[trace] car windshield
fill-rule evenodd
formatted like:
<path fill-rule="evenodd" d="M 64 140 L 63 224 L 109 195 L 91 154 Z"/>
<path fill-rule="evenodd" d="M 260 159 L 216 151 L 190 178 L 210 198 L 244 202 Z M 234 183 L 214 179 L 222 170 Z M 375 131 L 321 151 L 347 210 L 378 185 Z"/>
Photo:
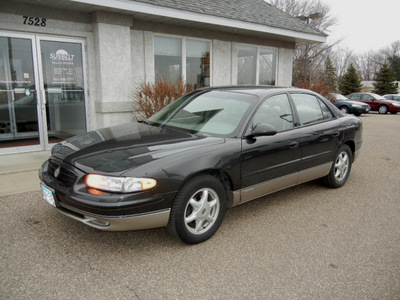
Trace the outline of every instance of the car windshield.
<path fill-rule="evenodd" d="M 348 100 L 348 98 L 340 94 L 335 94 L 337 100 Z"/>
<path fill-rule="evenodd" d="M 194 133 L 199 133 L 204 135 L 232 137 L 237 136 L 245 121 L 251 109 L 257 102 L 257 96 L 242 93 L 226 91 L 207 91 L 200 93 L 190 94 L 175 101 L 155 114 L 146 121 L 150 124 L 160 126 L 165 126 L 187 130 Z"/>
<path fill-rule="evenodd" d="M 380 100 L 388 100 L 383 97 L 377 94 L 371 94 L 375 99 Z"/>

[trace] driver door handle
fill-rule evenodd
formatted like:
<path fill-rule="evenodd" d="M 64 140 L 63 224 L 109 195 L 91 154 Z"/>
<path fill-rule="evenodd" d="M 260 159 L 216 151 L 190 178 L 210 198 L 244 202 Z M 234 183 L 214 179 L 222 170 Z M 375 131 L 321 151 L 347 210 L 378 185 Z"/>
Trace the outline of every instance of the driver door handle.
<path fill-rule="evenodd" d="M 295 149 L 299 147 L 299 142 L 295 141 L 294 141 L 289 144 L 289 148 L 294 149 Z"/>
<path fill-rule="evenodd" d="M 334 138 L 335 137 L 339 136 L 340 132 L 338 131 L 336 131 L 331 134 Z"/>

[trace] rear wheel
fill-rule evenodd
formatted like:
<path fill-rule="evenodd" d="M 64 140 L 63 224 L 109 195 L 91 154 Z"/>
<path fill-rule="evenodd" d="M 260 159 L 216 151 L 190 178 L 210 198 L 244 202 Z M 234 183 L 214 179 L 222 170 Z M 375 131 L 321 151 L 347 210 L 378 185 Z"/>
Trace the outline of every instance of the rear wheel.
<path fill-rule="evenodd" d="M 388 107 L 385 105 L 381 105 L 380 107 L 379 105 L 378 112 L 381 114 L 387 114 L 388 110 Z"/>
<path fill-rule="evenodd" d="M 179 192 L 172 207 L 168 227 L 169 232 L 174 236 L 189 244 L 195 244 L 200 243 L 210 238 L 218 229 L 224 217 L 226 210 L 226 193 L 223 185 L 218 179 L 210 175 L 203 175 L 194 178 L 185 184 Z"/>
<path fill-rule="evenodd" d="M 351 149 L 346 145 L 342 145 L 337 151 L 330 171 L 328 175 L 323 178 L 323 183 L 332 188 L 339 188 L 345 184 L 349 176 L 351 169 L 353 159 Z"/>

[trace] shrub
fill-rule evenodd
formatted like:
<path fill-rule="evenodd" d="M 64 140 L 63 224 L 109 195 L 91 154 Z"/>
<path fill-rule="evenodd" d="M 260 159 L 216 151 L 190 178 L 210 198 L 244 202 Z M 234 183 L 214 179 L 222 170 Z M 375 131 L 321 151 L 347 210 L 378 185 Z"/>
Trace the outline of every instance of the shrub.
<path fill-rule="evenodd" d="M 148 118 L 156 112 L 180 97 L 194 90 L 194 85 L 186 84 L 181 80 L 176 83 L 170 82 L 165 80 L 161 78 L 153 83 L 145 82 L 141 82 L 139 86 L 133 95 L 134 105 L 134 115 L 133 117 L 135 121 L 143 120 Z"/>
<path fill-rule="evenodd" d="M 325 97 L 327 97 L 330 93 L 334 92 L 331 87 L 327 86 L 323 81 L 316 81 L 312 82 L 306 81 L 301 81 L 296 84 L 297 87 L 305 89 L 308 89 L 320 94 Z"/>

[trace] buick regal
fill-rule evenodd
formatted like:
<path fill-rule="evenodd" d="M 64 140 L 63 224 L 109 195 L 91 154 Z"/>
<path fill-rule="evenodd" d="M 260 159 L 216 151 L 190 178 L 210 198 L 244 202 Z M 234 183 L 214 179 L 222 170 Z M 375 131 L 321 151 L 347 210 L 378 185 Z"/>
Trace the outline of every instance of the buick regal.
<path fill-rule="evenodd" d="M 344 114 L 319 94 L 304 89 L 268 87 L 234 87 L 227 87 L 199 89 L 180 98 L 144 121 L 120 125 L 97 130 L 68 139 L 54 146 L 50 157 L 42 166 L 39 173 L 44 198 L 61 213 L 94 228 L 111 231 L 144 229 L 166 227 L 172 235 L 189 244 L 200 243 L 210 238 L 218 229 L 224 217 L 226 209 L 286 188 L 320 178 L 323 183 L 332 188 L 342 187 L 347 180 L 362 143 L 362 123 L 359 118 Z"/>

